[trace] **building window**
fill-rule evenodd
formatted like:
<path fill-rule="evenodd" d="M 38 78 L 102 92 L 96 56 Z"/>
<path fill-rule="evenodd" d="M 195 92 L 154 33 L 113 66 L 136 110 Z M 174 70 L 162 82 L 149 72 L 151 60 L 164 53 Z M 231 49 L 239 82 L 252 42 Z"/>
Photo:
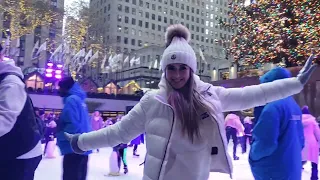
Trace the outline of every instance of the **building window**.
<path fill-rule="evenodd" d="M 119 24 L 117 27 L 117 32 L 121 32 L 122 28 Z"/>
<path fill-rule="evenodd" d="M 135 39 L 131 39 L 131 45 L 135 45 Z"/>
<path fill-rule="evenodd" d="M 129 23 L 129 17 L 125 16 L 125 23 Z"/>
<path fill-rule="evenodd" d="M 128 38 L 126 37 L 124 37 L 124 44 L 128 44 Z"/>
<path fill-rule="evenodd" d="M 134 18 L 132 18 L 132 25 L 136 25 L 136 19 Z"/>
<path fill-rule="evenodd" d="M 152 20 L 155 20 L 155 14 L 152 14 Z"/>
<path fill-rule="evenodd" d="M 136 35 L 136 30 L 134 29 L 132 29 L 131 32 L 132 35 Z"/>
<path fill-rule="evenodd" d="M 121 36 L 117 36 L 117 42 L 121 42 Z"/>
<path fill-rule="evenodd" d="M 120 16 L 122 15 L 118 15 L 118 19 L 117 17 L 119 23 L 120 22 L 121 22 L 122 17 Z"/>
<path fill-rule="evenodd" d="M 136 15 L 136 9 L 134 8 L 132 8 L 132 14 L 135 15 Z"/>
<path fill-rule="evenodd" d="M 145 28 L 149 28 L 149 22 L 145 22 Z"/>
<path fill-rule="evenodd" d="M 125 6 L 125 13 L 131 13 L 129 11 L 129 7 L 127 6 Z"/>
<path fill-rule="evenodd" d="M 141 47 L 142 47 L 142 41 L 140 40 L 138 40 L 138 46 Z"/>
<path fill-rule="evenodd" d="M 26 87 L 29 88 L 34 88 L 32 89 L 36 90 L 40 88 L 43 89 L 44 87 L 44 82 L 42 78 L 36 74 L 32 75 L 34 76 L 29 77 L 26 81 Z"/>
<path fill-rule="evenodd" d="M 122 5 L 120 3 L 118 6 L 118 11 L 122 11 Z"/>
<path fill-rule="evenodd" d="M 129 33 L 129 28 L 128 27 L 124 27 L 124 33 L 127 34 Z"/>

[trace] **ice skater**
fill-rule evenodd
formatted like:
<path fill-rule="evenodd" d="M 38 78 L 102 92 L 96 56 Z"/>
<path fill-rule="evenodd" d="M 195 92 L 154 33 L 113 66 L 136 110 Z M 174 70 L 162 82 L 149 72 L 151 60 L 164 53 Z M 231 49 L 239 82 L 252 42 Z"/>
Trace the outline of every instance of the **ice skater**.
<path fill-rule="evenodd" d="M 302 109 L 302 121 L 304 129 L 305 145 L 302 151 L 302 160 L 303 165 L 308 161 L 312 162 L 311 163 L 311 171 L 312 169 L 311 176 L 310 180 L 318 180 L 318 168 L 319 150 L 320 134 L 320 130 L 317 122 L 315 118 L 315 117 L 310 114 L 308 106 L 304 106 Z"/>
<path fill-rule="evenodd" d="M 299 93 L 317 66 L 311 66 L 312 59 L 307 62 L 303 70 L 295 77 L 264 84 L 239 88 L 232 88 L 228 89 L 203 82 L 196 74 L 197 70 L 197 61 L 195 52 L 189 44 L 190 32 L 186 27 L 180 24 L 168 26 L 166 34 L 166 46 L 160 63 L 163 73 L 159 85 L 160 90 L 155 90 L 145 94 L 140 101 L 128 114 L 124 116 L 120 122 L 111 126 L 94 132 L 79 134 L 66 134 L 75 152 L 80 154 L 92 149 L 104 147 L 112 147 L 121 143 L 127 143 L 134 138 L 145 132 L 148 142 L 146 147 L 147 151 L 143 177 L 144 180 L 207 180 L 211 172 L 228 173 L 232 178 L 232 160 L 228 155 L 223 112 L 238 111 L 258 106 Z"/>
<path fill-rule="evenodd" d="M 26 87 L 23 80 L 24 76 L 20 68 L 15 65 L 15 61 L 11 59 L 5 59 L 4 54 L 5 50 L 0 43 L 0 148 L 0 180 L 34 180 L 34 174 L 42 158 L 42 149 L 41 145 L 42 131 L 42 127 L 38 125 L 38 122 L 31 99 L 28 95 L 25 88 Z"/>
<path fill-rule="evenodd" d="M 83 133 L 91 131 L 90 119 L 87 107 L 85 103 L 86 94 L 77 82 L 74 81 L 72 77 L 64 77 L 59 83 L 59 94 L 62 98 L 64 106 L 59 119 L 57 122 L 57 143 L 63 156 L 63 174 L 62 176 L 63 180 L 85 180 L 87 176 L 87 168 L 89 157 L 92 151 L 88 151 L 82 154 L 78 154 L 74 153 L 68 141 L 64 135 L 65 132 L 72 133 Z"/>
<path fill-rule="evenodd" d="M 304 141 L 303 128 L 301 120 L 301 109 L 294 99 L 294 98 L 290 96 L 267 104 L 256 109 L 258 112 L 255 113 L 256 122 L 253 129 L 252 136 L 253 138 L 249 155 L 249 163 L 255 180 L 275 179 L 280 180 L 301 180 L 301 169 L 302 165 L 301 160 L 301 152 L 304 145 Z M 286 69 L 277 67 L 273 69 L 261 77 L 259 81 L 263 84 L 273 82 L 278 82 L 284 80 L 292 79 L 290 72 Z M 311 57 L 308 61 L 312 60 Z"/>
<path fill-rule="evenodd" d="M 233 159 L 235 160 L 239 160 L 239 158 L 236 153 L 237 151 L 238 139 L 238 135 L 241 139 L 244 133 L 244 128 L 240 120 L 239 116 L 231 113 L 227 115 L 225 119 L 225 124 L 227 141 L 229 144 L 229 141 L 232 137 L 233 143 Z"/>
<path fill-rule="evenodd" d="M 100 129 L 103 128 L 103 117 L 102 119 L 100 112 L 98 111 L 96 111 L 92 114 L 91 121 L 92 130 L 95 131 Z M 99 152 L 99 149 L 97 149 L 97 152 Z"/>
<path fill-rule="evenodd" d="M 137 154 L 137 150 L 139 145 L 142 143 L 144 143 L 144 134 L 142 134 L 140 135 L 134 139 L 130 142 L 130 146 L 133 146 L 133 156 L 138 157 L 141 155 Z"/>
<path fill-rule="evenodd" d="M 242 154 L 246 153 L 247 151 L 247 146 L 248 142 L 247 142 L 248 140 L 250 145 L 252 142 L 252 133 L 253 125 L 251 119 L 251 117 L 247 117 L 249 116 L 245 117 L 244 122 L 244 134 L 241 145 L 242 145 Z"/>

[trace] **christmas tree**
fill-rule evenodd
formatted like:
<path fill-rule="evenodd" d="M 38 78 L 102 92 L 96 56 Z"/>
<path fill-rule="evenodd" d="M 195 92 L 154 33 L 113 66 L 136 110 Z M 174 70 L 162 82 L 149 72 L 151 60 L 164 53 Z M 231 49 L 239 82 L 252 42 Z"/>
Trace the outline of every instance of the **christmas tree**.
<path fill-rule="evenodd" d="M 319 60 L 320 50 L 320 0 L 263 0 L 253 1 L 248 1 L 233 1 L 229 3 L 230 12 L 228 13 L 233 23 L 227 23 L 220 20 L 220 24 L 226 28 L 237 28 L 237 34 L 233 37 L 231 46 L 228 50 L 233 56 L 235 61 L 241 61 L 243 65 L 251 65 L 258 67 L 265 63 L 283 63 L 287 67 L 302 65 L 312 52 L 317 56 L 316 60 Z"/>

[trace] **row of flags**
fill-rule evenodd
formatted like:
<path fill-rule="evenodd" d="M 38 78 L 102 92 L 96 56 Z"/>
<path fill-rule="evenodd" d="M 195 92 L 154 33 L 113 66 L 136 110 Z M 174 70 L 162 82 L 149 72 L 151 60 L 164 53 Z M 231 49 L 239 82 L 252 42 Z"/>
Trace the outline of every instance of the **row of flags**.
<path fill-rule="evenodd" d="M 103 54 L 96 50 L 95 54 L 91 48 L 87 53 L 85 48 L 83 48 L 77 53 L 69 47 L 69 45 L 65 43 L 62 43 L 54 50 L 49 59 L 49 61 L 56 63 L 64 64 L 64 67 L 68 67 L 69 70 L 79 72 L 83 66 L 93 63 L 93 61 L 99 58 L 99 54 Z M 140 57 L 131 57 L 125 55 L 121 53 L 122 54 L 109 55 L 105 54 L 102 60 L 100 68 L 102 73 L 106 73 L 115 72 L 120 70 L 128 66 L 130 67 L 141 64 L 140 60 L 141 61 Z M 20 48 L 20 38 L 14 39 L 11 44 L 10 37 L 9 35 L 4 44 L 10 56 L 19 56 Z M 46 41 L 40 45 L 40 41 L 37 41 L 34 46 L 32 50 L 32 59 L 39 58 L 41 52 L 47 50 L 47 41 Z M 160 69 L 160 63 L 158 59 L 153 60 L 149 61 L 148 69 Z M 208 64 L 204 56 L 203 51 L 199 47 L 199 54 L 202 61 L 206 64 Z"/>

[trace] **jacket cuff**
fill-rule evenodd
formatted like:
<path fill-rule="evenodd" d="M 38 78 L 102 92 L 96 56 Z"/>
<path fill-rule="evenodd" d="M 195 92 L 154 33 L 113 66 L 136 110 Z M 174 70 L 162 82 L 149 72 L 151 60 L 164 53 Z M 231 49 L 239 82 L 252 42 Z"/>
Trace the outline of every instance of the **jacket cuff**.
<path fill-rule="evenodd" d="M 71 142 L 71 147 L 75 153 L 79 154 L 83 154 L 87 151 L 83 151 L 79 148 L 78 143 L 78 141 L 80 134 L 76 134 L 78 135 L 74 135 L 71 139 L 71 140 L 70 144 Z"/>

